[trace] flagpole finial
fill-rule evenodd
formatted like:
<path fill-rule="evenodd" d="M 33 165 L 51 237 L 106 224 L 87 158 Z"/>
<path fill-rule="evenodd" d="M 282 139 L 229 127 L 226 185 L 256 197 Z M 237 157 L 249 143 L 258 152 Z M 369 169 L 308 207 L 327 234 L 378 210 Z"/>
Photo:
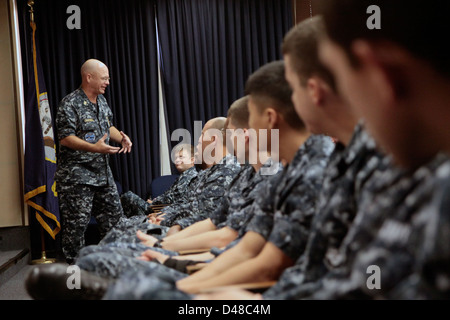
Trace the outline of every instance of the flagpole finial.
<path fill-rule="evenodd" d="M 33 11 L 34 0 L 28 0 L 27 4 L 30 8 L 30 18 L 31 22 L 34 22 L 34 9 Z"/>

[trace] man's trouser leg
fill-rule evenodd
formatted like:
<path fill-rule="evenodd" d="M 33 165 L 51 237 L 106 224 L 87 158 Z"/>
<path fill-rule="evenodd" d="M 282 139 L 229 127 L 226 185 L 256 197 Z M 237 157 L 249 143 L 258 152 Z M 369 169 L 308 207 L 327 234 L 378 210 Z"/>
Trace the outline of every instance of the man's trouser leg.
<path fill-rule="evenodd" d="M 141 216 L 145 216 L 152 212 L 150 204 L 131 191 L 127 191 L 129 192 L 124 193 L 120 198 L 124 213 L 126 217 L 130 217 L 138 215 Z"/>
<path fill-rule="evenodd" d="M 94 197 L 93 199 L 92 216 L 94 216 L 98 224 L 99 229 L 101 238 L 103 238 L 119 221 L 121 217 L 124 217 L 123 209 L 121 204 L 120 197 L 118 193 L 116 185 L 104 187 L 96 187 Z"/>
<path fill-rule="evenodd" d="M 123 213 L 119 197 L 116 186 L 100 187 L 85 185 L 59 185 L 58 190 L 58 194 L 61 218 L 62 222 L 62 249 L 67 261 L 72 264 L 79 251 L 85 244 L 85 233 L 92 214 L 96 218 L 102 238 L 118 222 Z"/>
<path fill-rule="evenodd" d="M 58 196 L 61 219 L 61 234 L 62 250 L 68 263 L 72 263 L 76 257 L 79 251 L 85 244 L 84 235 L 90 219 L 94 193 L 91 188 L 91 187 L 83 185 L 58 185 Z"/>

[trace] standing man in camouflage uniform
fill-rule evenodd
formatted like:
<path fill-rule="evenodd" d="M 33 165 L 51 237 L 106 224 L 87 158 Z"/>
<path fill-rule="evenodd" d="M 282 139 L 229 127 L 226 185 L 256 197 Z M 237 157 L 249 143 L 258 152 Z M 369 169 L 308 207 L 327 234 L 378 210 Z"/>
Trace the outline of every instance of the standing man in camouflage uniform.
<path fill-rule="evenodd" d="M 85 61 L 81 69 L 82 84 L 79 88 L 65 97 L 61 102 L 57 112 L 56 123 L 60 145 L 57 170 L 55 177 L 62 220 L 62 249 L 67 261 L 71 264 L 84 244 L 84 234 L 91 217 L 95 217 L 99 225 L 101 236 L 105 235 L 118 221 L 123 214 L 119 196 L 112 172 L 109 165 L 109 155 L 123 152 L 127 153 L 131 151 L 132 143 L 128 136 L 113 126 L 113 115 L 103 95 L 109 83 L 109 72 L 106 64 L 94 59 Z M 122 147 L 109 146 L 109 140 L 119 143 Z"/>

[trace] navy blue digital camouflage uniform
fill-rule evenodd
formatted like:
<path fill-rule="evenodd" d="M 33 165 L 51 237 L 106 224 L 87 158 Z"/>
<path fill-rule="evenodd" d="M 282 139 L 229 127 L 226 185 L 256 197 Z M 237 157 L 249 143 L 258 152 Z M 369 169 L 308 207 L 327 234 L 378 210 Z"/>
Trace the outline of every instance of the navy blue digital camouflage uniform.
<path fill-rule="evenodd" d="M 423 230 L 420 248 L 417 251 L 413 272 L 408 278 L 394 288 L 389 297 L 400 299 L 431 299 L 446 300 L 450 299 L 450 189 L 450 162 L 441 167 L 437 173 L 436 191 L 432 200 L 429 205 L 423 208 L 422 216 L 427 220 L 427 224 Z"/>
<path fill-rule="evenodd" d="M 258 172 L 253 171 L 251 179 L 248 179 L 245 184 L 239 184 L 242 186 L 234 190 L 230 190 L 230 194 L 228 198 L 229 206 L 228 211 L 232 214 L 224 214 L 224 207 L 219 208 L 211 218 L 212 221 L 218 228 L 223 227 L 228 227 L 238 232 L 238 236 L 245 233 L 245 228 L 251 219 L 252 215 L 252 206 L 262 195 L 260 190 L 263 188 L 269 179 L 273 179 L 282 172 L 282 167 L 281 163 L 275 163 L 270 157 L 262 166 Z M 264 169 L 274 169 L 270 174 L 266 174 Z"/>
<path fill-rule="evenodd" d="M 292 161 L 285 167 L 283 172 L 278 179 L 271 180 L 266 186 L 267 190 L 263 190 L 259 201 L 255 207 L 254 216 L 247 227 L 247 231 L 256 232 L 268 241 L 272 243 L 289 257 L 295 261 L 303 251 L 309 234 L 311 221 L 314 215 L 318 196 L 323 184 L 324 172 L 335 146 L 330 137 L 319 135 L 311 135 L 304 144 L 300 147 Z"/>
<path fill-rule="evenodd" d="M 253 231 L 257 225 L 261 233 L 265 234 L 269 241 L 273 241 L 284 249 L 286 243 L 291 241 L 291 232 L 295 229 L 283 223 L 287 220 L 284 216 L 275 218 L 272 210 L 276 209 L 281 215 L 281 211 L 287 215 L 292 214 L 291 223 L 299 226 L 306 227 L 314 212 L 315 201 L 321 186 L 325 167 L 334 148 L 334 144 L 329 137 L 321 136 L 311 136 L 298 151 L 290 164 L 284 168 L 280 174 L 266 180 L 264 184 L 269 189 L 263 188 L 259 191 L 265 200 L 270 199 L 271 205 L 266 203 L 264 207 L 260 208 L 260 212 L 265 212 L 264 216 L 270 216 L 272 219 L 257 219 L 258 224 L 252 219 L 254 226 L 248 229 Z M 191 299 L 190 295 L 179 291 L 176 287 L 176 281 L 188 275 L 171 276 L 159 270 L 142 269 L 138 267 L 132 272 L 124 272 L 109 288 L 104 299 Z M 279 231 L 284 225 L 286 233 L 280 236 L 271 235 L 271 229 L 275 225 Z M 255 211 L 254 214 L 260 216 L 264 214 Z M 135 290 L 135 286 L 139 284 L 140 290 Z M 274 221 L 283 220 L 279 225 Z M 266 222 L 270 226 L 261 226 Z M 300 242 L 292 240 L 295 245 Z M 269 193 L 273 197 L 266 197 Z M 299 237 L 304 238 L 305 234 Z"/>
<path fill-rule="evenodd" d="M 221 248 L 213 247 L 210 251 L 214 256 L 218 256 L 225 251 L 233 247 L 240 241 L 247 231 L 247 226 L 252 219 L 257 207 L 266 198 L 268 190 L 268 186 L 271 185 L 271 181 L 276 181 L 283 172 L 283 165 L 279 162 L 275 163 L 270 157 L 255 175 L 250 184 L 247 188 L 249 191 L 245 199 L 241 200 L 235 200 L 246 203 L 238 210 L 233 210 L 232 214 L 228 215 L 226 219 L 220 226 L 224 226 L 234 230 L 237 232 L 237 237 L 227 245 Z"/>
<path fill-rule="evenodd" d="M 78 252 L 84 245 L 84 234 L 91 217 L 94 216 L 98 224 L 101 236 L 105 235 L 119 220 L 123 216 L 123 212 L 118 192 L 109 163 L 109 155 L 74 150 L 61 145 L 59 151 L 57 167 L 55 175 L 62 225 L 62 249 L 66 258 L 70 263 L 75 258 Z M 97 96 L 97 104 L 92 104 L 80 87 L 78 89 L 66 96 L 60 103 L 56 118 L 56 124 L 59 141 L 73 135 L 90 143 L 95 143 L 105 135 L 109 134 L 104 143 L 108 144 L 110 139 L 109 130 L 112 125 L 113 115 L 103 95 Z"/>
<path fill-rule="evenodd" d="M 355 128 L 353 135 L 347 147 L 338 141 L 326 170 L 323 185 L 321 190 L 306 249 L 297 261 L 296 265 L 285 270 L 277 283 L 264 293 L 264 297 L 268 299 L 296 299 L 295 293 L 303 283 L 309 283 L 308 288 L 315 287 L 311 283 L 323 276 L 330 269 L 337 268 L 333 264 L 340 260 L 338 250 L 360 207 L 361 196 L 368 181 L 373 177 L 380 178 L 375 172 L 389 166 L 386 162 L 386 157 L 378 150 L 374 141 L 364 129 L 363 124 L 359 123 Z"/>
<path fill-rule="evenodd" d="M 198 174 L 198 170 L 195 165 L 190 168 L 186 170 L 179 176 L 171 187 L 167 191 L 153 199 L 152 202 L 153 205 L 164 204 L 169 204 L 176 203 L 182 196 L 186 192 L 189 185 L 192 179 Z"/>
<path fill-rule="evenodd" d="M 110 231 L 100 243 L 101 244 L 120 242 L 134 242 L 139 241 L 136 236 L 136 231 L 140 230 L 156 236 L 164 236 L 170 228 L 169 226 L 156 225 L 149 222 L 146 216 L 139 215 L 133 215 L 133 216 L 121 219 L 114 229 Z M 179 208 L 183 207 L 184 203 L 192 201 L 196 196 L 195 192 L 198 186 L 203 183 L 211 171 L 212 167 L 205 169 L 201 169 L 197 166 L 193 166 L 196 168 L 197 174 L 192 177 L 187 186 L 187 189 L 171 205 L 164 207 L 159 215 L 166 213 L 171 213 L 176 214 Z"/>
<path fill-rule="evenodd" d="M 420 298 L 420 286 L 414 287 L 414 271 L 427 254 L 433 255 L 433 250 L 428 250 L 423 247 L 429 238 L 435 247 L 445 248 L 448 243 L 442 245 L 434 241 L 443 240 L 448 234 L 440 239 L 439 232 L 435 234 L 427 233 L 427 229 L 437 221 L 428 213 L 434 195 L 439 192 L 441 186 L 438 178 L 442 171 L 450 172 L 448 168 L 450 161 L 446 155 L 440 154 L 427 164 L 415 170 L 399 174 L 390 186 L 382 188 L 380 193 L 371 195 L 370 203 L 372 207 L 367 207 L 363 215 L 358 213 L 359 223 L 351 227 L 347 236 L 350 240 L 344 239 L 343 247 L 347 262 L 339 268 L 330 272 L 322 278 L 320 287 L 300 296 L 301 298 L 314 299 L 405 299 Z M 371 286 L 372 281 L 379 281 L 379 288 Z M 435 275 L 439 275 L 440 266 L 437 266 Z M 446 249 L 436 251 L 444 254 Z M 379 272 L 373 276 L 379 279 L 371 277 L 373 272 Z M 356 240 L 354 247 L 351 240 Z M 374 266 L 378 271 L 373 271 Z"/>
<path fill-rule="evenodd" d="M 231 183 L 223 198 L 221 199 L 216 208 L 209 217 L 216 228 L 221 228 L 225 222 L 229 213 L 229 212 L 233 212 L 237 209 L 238 210 L 244 205 L 246 196 L 250 190 L 247 188 L 253 179 L 256 173 L 253 167 L 248 164 L 243 165 L 241 170 Z"/>
<path fill-rule="evenodd" d="M 124 213 L 128 217 L 139 215 L 144 216 L 148 215 L 152 213 L 152 205 L 164 204 L 170 205 L 182 199 L 183 195 L 188 192 L 188 188 L 192 179 L 197 176 L 197 168 L 194 166 L 184 171 L 179 177 L 178 176 L 169 189 L 159 196 L 152 200 L 152 204 L 149 203 L 131 191 L 122 194 L 120 198 Z"/>
<path fill-rule="evenodd" d="M 209 168 L 207 173 L 204 174 L 202 178 L 198 183 L 191 198 L 177 206 L 169 206 L 161 210 L 164 214 L 161 224 L 163 226 L 171 227 L 177 225 L 183 229 L 191 225 L 196 222 L 209 218 L 213 213 L 224 196 L 226 191 L 233 180 L 240 171 L 241 166 L 234 155 L 228 154 L 216 164 Z"/>

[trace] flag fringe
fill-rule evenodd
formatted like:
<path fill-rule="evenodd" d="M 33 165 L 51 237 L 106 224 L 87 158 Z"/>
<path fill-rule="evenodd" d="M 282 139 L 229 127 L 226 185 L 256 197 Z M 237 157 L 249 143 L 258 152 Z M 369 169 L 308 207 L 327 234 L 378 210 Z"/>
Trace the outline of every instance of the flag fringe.
<path fill-rule="evenodd" d="M 36 214 L 36 218 L 40 223 L 45 230 L 51 235 L 54 240 L 56 238 L 55 237 L 59 232 L 61 228 L 60 222 L 58 220 L 56 216 L 51 213 L 41 206 L 30 200 L 27 200 L 26 203 L 37 211 Z M 53 231 L 51 228 L 39 214 L 38 212 L 42 213 L 43 214 L 55 222 L 57 225 Z"/>

